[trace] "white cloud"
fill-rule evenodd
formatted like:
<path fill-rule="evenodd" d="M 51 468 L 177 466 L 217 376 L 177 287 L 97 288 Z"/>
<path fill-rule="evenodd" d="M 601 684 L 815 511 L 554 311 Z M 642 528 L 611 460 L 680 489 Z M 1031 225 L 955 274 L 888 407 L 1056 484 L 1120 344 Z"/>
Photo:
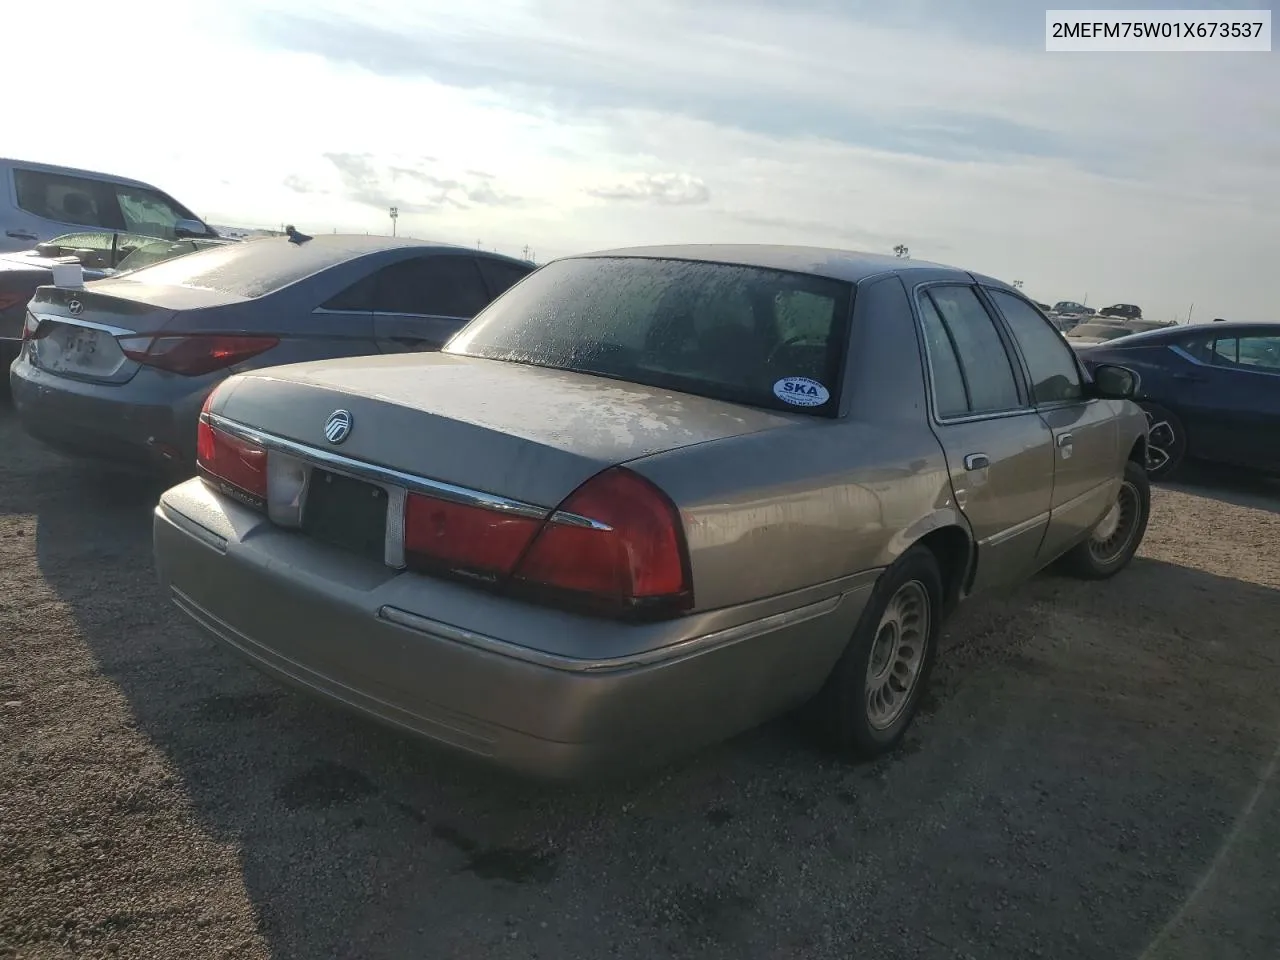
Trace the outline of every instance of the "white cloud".
<path fill-rule="evenodd" d="M 638 7 L 573 0 L 492 0 L 482 4 L 383 2 L 351 14 L 299 0 L 261 7 L 240 0 L 222 5 L 135 4 L 127 18 L 88 4 L 69 13 L 79 27 L 60 35 L 60 56 L 68 63 L 99 63 L 102 49 L 136 49 L 138 23 L 165 40 L 123 74 L 111 104 L 49 97 L 14 98 L 0 137 L 0 154 L 113 170 L 156 182 L 217 222 L 388 231 L 387 205 L 399 204 L 399 232 L 516 250 L 529 242 L 541 256 L 633 243 L 727 240 L 819 243 L 884 250 L 904 241 L 916 254 L 1023 281 L 1036 298 L 1139 302 L 1158 318 L 1197 302 L 1196 314 L 1271 319 L 1269 268 L 1280 256 L 1280 193 L 1274 189 L 1280 142 L 1280 64 L 1266 55 L 1048 55 L 1042 51 L 1043 12 L 962 10 L 971 21 L 989 17 L 991 41 L 944 19 L 953 7 L 918 1 L 875 16 L 834 4 L 655 0 Z M 7 65 L 16 76 L 46 75 L 51 67 L 43 46 L 9 50 Z M 5 14 L 18 35 L 39 35 L 46 14 L 22 4 Z M 200 82 L 168 82 L 181 67 Z"/>
<path fill-rule="evenodd" d="M 704 180 L 682 174 L 648 174 L 633 177 L 588 189 L 587 194 L 601 199 L 648 202 L 669 206 L 694 205 L 706 203 L 710 198 L 710 192 Z"/>

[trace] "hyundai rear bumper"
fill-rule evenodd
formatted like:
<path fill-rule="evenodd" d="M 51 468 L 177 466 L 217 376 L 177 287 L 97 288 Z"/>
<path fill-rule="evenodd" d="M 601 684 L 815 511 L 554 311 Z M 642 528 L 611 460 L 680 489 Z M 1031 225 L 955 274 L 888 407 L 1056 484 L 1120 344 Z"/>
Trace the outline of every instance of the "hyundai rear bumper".
<path fill-rule="evenodd" d="M 148 472 L 190 475 L 194 470 L 196 426 L 207 386 L 182 383 L 179 391 L 150 383 L 145 371 L 126 384 L 92 383 L 50 374 L 20 357 L 11 365 L 9 378 L 14 406 L 24 430 L 34 438 L 63 454 Z"/>

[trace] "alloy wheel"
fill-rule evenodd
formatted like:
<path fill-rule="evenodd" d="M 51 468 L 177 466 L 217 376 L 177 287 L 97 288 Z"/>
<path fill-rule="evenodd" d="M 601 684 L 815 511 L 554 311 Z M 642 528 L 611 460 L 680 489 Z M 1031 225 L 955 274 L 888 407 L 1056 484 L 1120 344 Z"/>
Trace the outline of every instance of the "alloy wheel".
<path fill-rule="evenodd" d="M 928 591 L 919 581 L 913 580 L 901 586 L 889 600 L 875 635 L 866 673 L 866 705 L 868 721 L 873 728 L 883 730 L 892 726 L 906 710 L 922 673 L 930 627 L 930 603 Z"/>
<path fill-rule="evenodd" d="M 1146 469 L 1151 473 L 1156 473 L 1163 469 L 1172 459 L 1172 451 L 1176 449 L 1177 439 L 1176 431 L 1172 424 L 1166 419 L 1154 417 L 1150 411 L 1143 410 L 1148 422 L 1148 436 Z"/>
<path fill-rule="evenodd" d="M 1122 556 L 1129 547 L 1138 529 L 1141 511 L 1141 497 L 1135 485 L 1127 480 L 1122 483 L 1116 500 L 1108 512 L 1094 529 L 1089 540 L 1089 552 L 1099 564 L 1106 565 L 1114 562 Z"/>

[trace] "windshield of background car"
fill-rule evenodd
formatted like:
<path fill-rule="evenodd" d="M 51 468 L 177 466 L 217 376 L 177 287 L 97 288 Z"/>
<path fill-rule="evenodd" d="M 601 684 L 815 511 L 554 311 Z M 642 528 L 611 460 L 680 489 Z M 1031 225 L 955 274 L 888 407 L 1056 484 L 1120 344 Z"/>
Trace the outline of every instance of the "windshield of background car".
<path fill-rule="evenodd" d="M 1071 339 L 1094 339 L 1105 340 L 1116 339 L 1131 334 L 1133 331 L 1119 325 L 1102 323 L 1084 323 L 1075 327 L 1065 335 Z"/>
<path fill-rule="evenodd" d="M 445 352 L 575 371 L 750 405 L 823 416 L 837 414 L 852 290 L 851 284 L 825 278 L 747 266 L 655 258 L 593 257 L 556 261 L 535 272 L 489 306 L 445 347 Z"/>
<path fill-rule="evenodd" d="M 303 243 L 277 242 L 272 238 L 217 245 L 131 272 L 123 279 L 162 286 L 182 286 L 209 290 L 234 296 L 253 298 L 268 294 L 334 265 L 349 260 L 359 252 L 338 243 Z"/>

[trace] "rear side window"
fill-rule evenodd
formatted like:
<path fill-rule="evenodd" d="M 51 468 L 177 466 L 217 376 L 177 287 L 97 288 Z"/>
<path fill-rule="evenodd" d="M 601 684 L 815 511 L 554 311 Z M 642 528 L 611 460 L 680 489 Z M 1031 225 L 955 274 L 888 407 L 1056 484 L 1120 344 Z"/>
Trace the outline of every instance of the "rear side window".
<path fill-rule="evenodd" d="M 1016 409 L 1022 406 L 1008 353 L 993 320 L 972 289 L 966 286 L 935 286 L 927 289 L 921 302 L 929 301 L 941 320 L 952 344 L 963 376 L 969 414 L 993 413 Z"/>
<path fill-rule="evenodd" d="M 584 257 L 557 261 L 541 268 L 491 306 L 446 347 L 447 352 L 582 372 L 740 403 L 823 416 L 837 416 L 852 289 L 849 284 L 825 278 L 742 265 L 637 257 Z"/>
<path fill-rule="evenodd" d="M 1261 372 L 1280 373 L 1280 336 L 1269 336 L 1217 337 L 1199 342 L 1191 352 L 1212 364 L 1218 366 L 1252 370 Z"/>
<path fill-rule="evenodd" d="M 962 417 L 970 413 L 968 395 L 955 346 L 944 322 L 931 301 L 926 297 L 919 303 L 926 341 L 938 416 L 942 418 Z"/>
<path fill-rule="evenodd" d="M 57 222 L 86 226 L 111 228 L 119 226 L 119 216 L 111 188 L 102 182 L 82 178 L 13 168 L 18 206 L 32 215 Z"/>
<path fill-rule="evenodd" d="M 533 267 L 525 266 L 507 261 L 481 257 L 477 261 L 481 273 L 488 290 L 489 298 L 495 298 L 503 293 L 517 282 L 532 272 Z"/>
<path fill-rule="evenodd" d="M 1056 330 L 1030 306 L 1019 298 L 999 290 L 987 290 L 1006 321 L 1021 350 L 1030 374 L 1034 401 L 1039 404 L 1081 400 L 1082 390 L 1079 373 L 1071 349 Z"/>
<path fill-rule="evenodd" d="M 1258 370 L 1272 372 L 1280 372 L 1280 336 L 1241 336 L 1237 341 L 1236 362 L 1242 366 Z"/>
<path fill-rule="evenodd" d="M 349 312 L 372 312 L 375 308 L 377 289 L 377 275 L 367 275 L 338 294 L 322 305 L 322 309 Z"/>
<path fill-rule="evenodd" d="M 386 313 L 463 318 L 471 318 L 487 304 L 489 298 L 474 259 L 468 256 L 435 255 L 408 260 L 386 267 L 378 273 L 375 310 Z"/>

